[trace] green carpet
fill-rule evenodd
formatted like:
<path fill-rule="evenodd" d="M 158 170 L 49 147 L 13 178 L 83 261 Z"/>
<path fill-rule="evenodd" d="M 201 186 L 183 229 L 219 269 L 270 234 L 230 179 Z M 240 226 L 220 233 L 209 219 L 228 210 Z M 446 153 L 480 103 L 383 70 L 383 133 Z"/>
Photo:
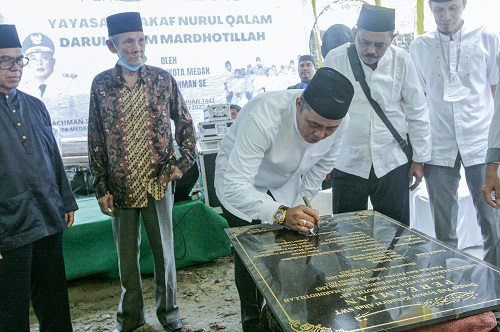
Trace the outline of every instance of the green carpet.
<path fill-rule="evenodd" d="M 97 201 L 94 197 L 77 199 L 79 209 L 75 214 L 75 223 L 71 228 L 64 232 L 64 256 L 66 268 L 67 279 L 70 280 L 90 275 L 97 274 L 112 278 L 118 278 L 118 260 L 112 230 L 111 217 L 101 214 Z M 230 256 L 230 242 L 224 231 L 228 226 L 227 221 L 202 202 L 198 200 L 182 202 L 175 204 L 173 210 L 174 236 L 174 248 L 177 269 L 187 266 L 210 261 L 222 256 Z M 140 262 L 142 274 L 153 274 L 153 259 L 149 247 L 145 228 L 141 226 L 141 251 Z"/>

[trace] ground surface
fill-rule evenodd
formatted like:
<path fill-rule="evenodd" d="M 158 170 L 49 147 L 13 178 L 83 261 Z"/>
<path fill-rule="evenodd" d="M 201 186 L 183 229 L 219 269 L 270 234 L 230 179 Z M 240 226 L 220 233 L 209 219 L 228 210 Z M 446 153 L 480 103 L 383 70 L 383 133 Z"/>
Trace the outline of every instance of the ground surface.
<path fill-rule="evenodd" d="M 181 310 L 186 332 L 222 331 L 235 332 L 241 330 L 240 320 L 239 299 L 234 282 L 233 263 L 230 257 L 223 257 L 209 263 L 184 268 L 177 271 L 178 287 L 177 303 Z M 114 327 L 117 307 L 120 294 L 120 285 L 118 280 L 94 277 L 89 277 L 69 282 L 69 295 L 74 332 L 98 332 L 111 331 Z M 146 316 L 146 324 L 135 332 L 149 332 L 164 331 L 155 316 L 154 286 L 152 276 L 144 276 L 143 281 L 144 294 L 147 311 Z M 38 331 L 36 317 L 31 314 L 32 332 Z"/>

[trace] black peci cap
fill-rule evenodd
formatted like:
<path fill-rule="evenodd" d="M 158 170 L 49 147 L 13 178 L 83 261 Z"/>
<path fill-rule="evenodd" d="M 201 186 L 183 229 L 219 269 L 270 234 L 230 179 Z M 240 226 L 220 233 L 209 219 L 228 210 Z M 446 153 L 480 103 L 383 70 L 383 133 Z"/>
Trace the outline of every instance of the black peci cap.
<path fill-rule="evenodd" d="M 0 24 L 0 48 L 21 48 L 21 45 L 15 25 L 4 24 Z"/>
<path fill-rule="evenodd" d="M 309 61 L 315 64 L 315 60 L 313 56 L 309 55 L 303 55 L 299 57 L 298 61 L 299 63 L 303 61 Z"/>
<path fill-rule="evenodd" d="M 357 23 L 357 27 L 368 31 L 374 32 L 378 32 L 395 31 L 395 9 L 378 6 L 375 6 L 364 4 L 360 12 Z"/>
<path fill-rule="evenodd" d="M 303 96 L 305 100 L 317 114 L 327 119 L 334 120 L 342 119 L 347 113 L 354 94 L 354 87 L 348 79 L 336 70 L 328 67 L 321 67 L 316 73 L 303 92 Z"/>
<path fill-rule="evenodd" d="M 118 13 L 107 17 L 106 21 L 108 29 L 108 36 L 113 36 L 121 33 L 130 32 L 134 32 L 143 31 L 142 22 L 141 18 L 140 13 L 136 12 L 124 12 L 122 13 Z"/>

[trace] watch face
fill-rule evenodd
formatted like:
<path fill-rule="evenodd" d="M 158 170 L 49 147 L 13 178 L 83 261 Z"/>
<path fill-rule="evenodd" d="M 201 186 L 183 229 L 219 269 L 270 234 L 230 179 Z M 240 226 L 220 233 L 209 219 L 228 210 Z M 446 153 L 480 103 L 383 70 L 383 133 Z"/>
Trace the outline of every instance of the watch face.
<path fill-rule="evenodd" d="M 276 214 L 276 219 L 281 222 L 282 220 L 283 222 L 284 216 L 283 211 L 279 210 Z"/>

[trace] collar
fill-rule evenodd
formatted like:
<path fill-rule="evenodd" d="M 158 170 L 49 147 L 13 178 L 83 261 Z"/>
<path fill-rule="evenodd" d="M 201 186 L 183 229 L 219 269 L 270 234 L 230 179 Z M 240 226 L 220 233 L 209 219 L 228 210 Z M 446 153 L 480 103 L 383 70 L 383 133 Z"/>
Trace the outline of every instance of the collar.
<path fill-rule="evenodd" d="M 7 98 L 12 101 L 17 95 L 17 89 L 13 89 L 9 94 L 1 93 L 0 92 L 0 97 L 1 95 L 2 99 L 5 99 L 5 97 L 9 97 Z"/>
<path fill-rule="evenodd" d="M 121 86 L 126 83 L 123 77 L 123 68 L 120 64 L 115 64 L 114 68 L 112 69 L 113 83 L 114 81 L 115 85 L 119 85 Z M 139 76 L 138 81 L 146 82 L 145 78 L 147 74 L 147 65 L 143 65 L 138 71 L 139 71 Z"/>
<path fill-rule="evenodd" d="M 465 22 L 462 18 L 462 24 L 461 28 L 451 35 L 447 35 L 440 32 L 439 29 L 436 28 L 436 33 L 435 31 L 436 37 L 436 38 L 440 38 L 443 42 L 455 41 L 459 40 L 460 33 L 462 33 L 462 37 L 463 36 L 465 32 L 464 25 L 465 27 Z"/>

